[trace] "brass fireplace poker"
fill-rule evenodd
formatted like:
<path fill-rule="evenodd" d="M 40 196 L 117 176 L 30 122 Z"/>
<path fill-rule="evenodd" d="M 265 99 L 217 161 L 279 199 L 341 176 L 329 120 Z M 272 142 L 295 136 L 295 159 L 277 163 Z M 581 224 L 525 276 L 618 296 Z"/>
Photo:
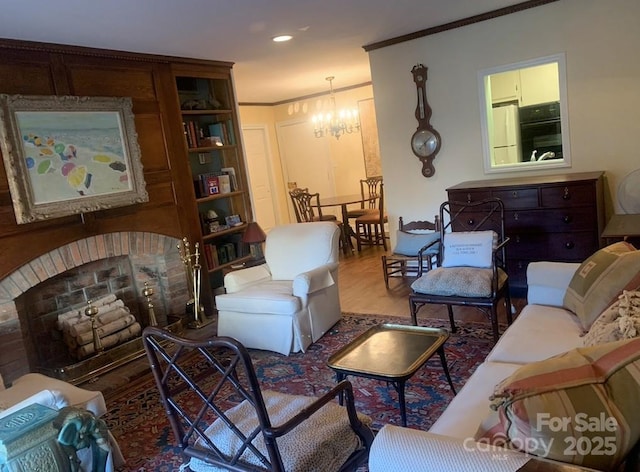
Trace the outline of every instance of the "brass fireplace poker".
<path fill-rule="evenodd" d="M 201 280 L 201 271 L 199 245 L 197 241 L 194 246 L 194 253 L 191 253 L 191 247 L 189 242 L 185 236 L 177 246 L 183 262 L 187 276 L 187 282 L 190 298 L 187 303 L 186 308 L 187 314 L 193 313 L 193 320 L 187 325 L 191 328 L 199 329 L 214 321 L 205 317 L 204 308 L 200 302 Z"/>
<path fill-rule="evenodd" d="M 147 302 L 148 318 L 148 322 L 149 326 L 157 326 L 157 321 L 154 310 L 154 305 L 152 304 L 151 297 L 154 293 L 153 288 L 149 286 L 148 282 L 144 282 L 144 288 L 142 292 L 143 296 L 145 296 Z"/>
<path fill-rule="evenodd" d="M 88 305 L 85 309 L 84 313 L 91 319 L 91 326 L 93 338 L 94 349 L 96 353 L 100 353 L 104 350 L 99 334 L 97 330 L 97 316 L 99 311 L 98 307 L 93 306 L 91 300 L 88 300 Z"/>

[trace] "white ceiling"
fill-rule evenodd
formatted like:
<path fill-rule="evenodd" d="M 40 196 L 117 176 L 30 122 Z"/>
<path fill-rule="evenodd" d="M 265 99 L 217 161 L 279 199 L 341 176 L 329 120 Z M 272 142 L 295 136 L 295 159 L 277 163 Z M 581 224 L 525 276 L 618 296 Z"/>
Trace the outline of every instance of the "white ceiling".
<path fill-rule="evenodd" d="M 400 36 L 518 3 L 523 0 L 0 0 L 0 37 L 185 57 L 230 61 L 235 62 L 234 73 L 239 102 L 271 103 L 328 91 L 327 76 L 336 76 L 333 84 L 336 89 L 371 81 L 368 57 L 362 46 Z M 294 39 L 286 43 L 273 43 L 271 37 L 285 33 L 294 35 Z"/>

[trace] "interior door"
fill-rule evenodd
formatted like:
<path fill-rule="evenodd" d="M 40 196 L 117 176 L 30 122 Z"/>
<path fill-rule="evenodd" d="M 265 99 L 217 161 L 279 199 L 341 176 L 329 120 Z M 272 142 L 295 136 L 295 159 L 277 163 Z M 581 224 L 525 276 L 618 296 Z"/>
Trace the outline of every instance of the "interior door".
<path fill-rule="evenodd" d="M 277 203 L 275 197 L 270 161 L 269 148 L 266 126 L 243 126 L 242 129 L 244 146 L 247 159 L 247 168 L 252 200 L 252 205 L 255 219 L 266 233 L 277 224 Z"/>
<path fill-rule="evenodd" d="M 316 138 L 313 133 L 313 129 L 308 121 L 292 121 L 277 124 L 277 134 L 283 169 L 283 173 L 287 187 L 286 192 L 292 187 L 308 188 L 310 192 L 314 193 L 318 192 L 321 197 L 335 196 L 335 186 L 333 176 L 330 151 L 326 138 Z M 291 221 L 296 221 L 291 203 L 289 200 L 289 212 Z M 331 213 L 333 209 L 323 209 L 323 213 Z"/>

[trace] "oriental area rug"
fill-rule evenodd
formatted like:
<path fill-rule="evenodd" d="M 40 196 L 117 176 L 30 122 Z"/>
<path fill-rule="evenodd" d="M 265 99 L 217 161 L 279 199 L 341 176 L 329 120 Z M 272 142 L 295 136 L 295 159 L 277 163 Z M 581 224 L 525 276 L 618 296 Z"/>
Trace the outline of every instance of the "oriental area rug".
<path fill-rule="evenodd" d="M 108 413 L 103 417 L 119 444 L 127 463 L 121 472 L 177 471 L 183 462 L 180 449 L 176 446 L 152 376 L 149 372 L 131 383 L 125 391 L 120 391 L 107 398 Z M 371 327 L 381 323 L 411 324 L 409 319 L 374 315 L 343 314 L 342 319 L 317 342 L 311 345 L 305 353 L 297 353 L 287 356 L 265 351 L 249 350 L 262 388 L 290 394 L 320 396 L 336 384 L 335 373 L 325 364 L 330 355 Z M 410 428 L 427 430 L 441 414 L 453 397 L 438 356 L 434 355 L 406 384 L 407 423 Z M 446 358 L 454 385 L 458 391 L 474 370 L 485 358 L 493 346 L 490 325 L 486 323 L 457 321 L 457 331 L 445 343 Z M 393 386 L 379 381 L 351 376 L 347 378 L 353 383 L 357 410 L 370 416 L 373 421 L 373 429 L 377 430 L 386 424 L 400 425 L 398 396 Z M 450 329 L 447 320 L 419 319 L 419 325 Z"/>

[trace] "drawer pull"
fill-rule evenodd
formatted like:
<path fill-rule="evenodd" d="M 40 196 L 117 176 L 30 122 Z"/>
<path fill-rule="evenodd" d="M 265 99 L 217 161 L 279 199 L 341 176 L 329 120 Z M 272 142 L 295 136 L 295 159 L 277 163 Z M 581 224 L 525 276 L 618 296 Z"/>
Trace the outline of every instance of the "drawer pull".
<path fill-rule="evenodd" d="M 566 187 L 565 186 L 563 196 L 563 200 L 569 200 L 571 198 L 570 194 L 569 189 L 570 188 Z"/>
<path fill-rule="evenodd" d="M 517 191 L 513 191 L 512 193 L 512 197 L 514 198 L 518 198 L 518 193 Z"/>
<path fill-rule="evenodd" d="M 569 241 L 565 243 L 565 248 L 568 249 L 573 249 L 575 245 L 573 241 Z"/>
<path fill-rule="evenodd" d="M 518 269 L 523 269 L 524 266 L 523 265 L 522 261 L 518 261 Z"/>
<path fill-rule="evenodd" d="M 472 201 L 471 194 L 469 193 L 467 193 L 467 203 L 471 203 Z"/>
<path fill-rule="evenodd" d="M 567 215 L 563 216 L 563 222 L 569 224 L 567 223 L 571 223 L 573 219 L 571 215 Z"/>
<path fill-rule="evenodd" d="M 521 242 L 520 237 L 518 234 L 515 238 L 515 242 L 518 243 L 520 243 Z"/>
<path fill-rule="evenodd" d="M 519 220 L 519 215 L 516 211 L 516 213 L 514 213 L 514 220 L 517 221 Z"/>
<path fill-rule="evenodd" d="M 475 226 L 475 220 L 473 219 L 469 219 L 467 222 L 468 226 L 472 226 L 471 227 Z"/>

